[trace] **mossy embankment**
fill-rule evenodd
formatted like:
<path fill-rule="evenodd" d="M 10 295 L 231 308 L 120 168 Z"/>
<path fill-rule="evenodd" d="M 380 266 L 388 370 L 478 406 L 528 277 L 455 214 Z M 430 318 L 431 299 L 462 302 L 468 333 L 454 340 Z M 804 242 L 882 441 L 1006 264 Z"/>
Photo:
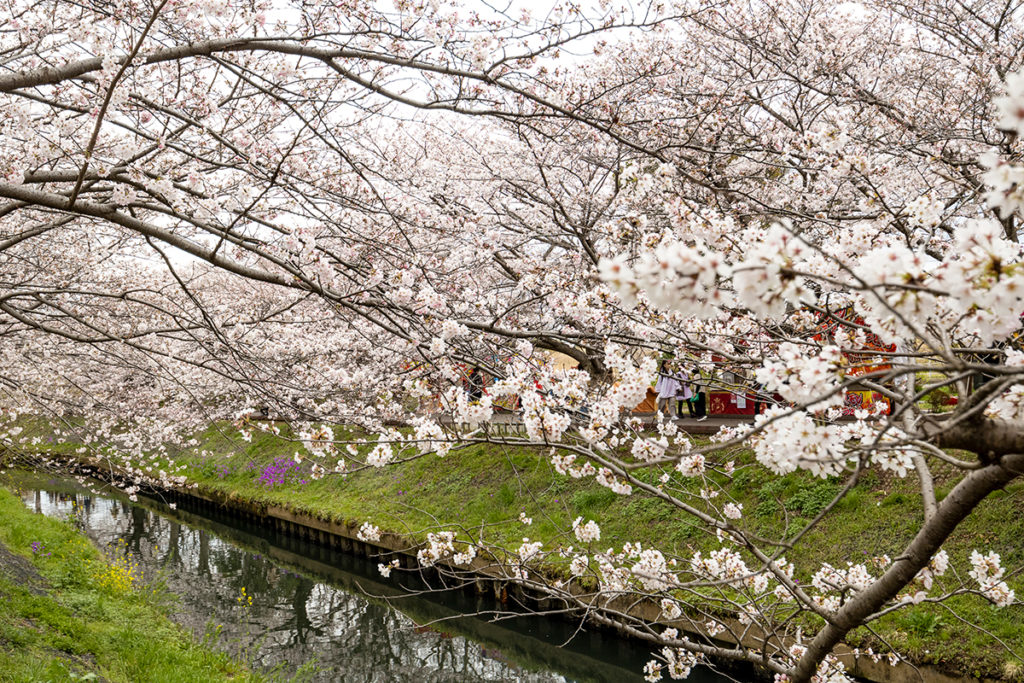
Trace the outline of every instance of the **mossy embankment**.
<path fill-rule="evenodd" d="M 429 454 L 385 467 L 311 480 L 307 465 L 289 465 L 300 444 L 256 430 L 250 442 L 239 439 L 231 428 L 219 424 L 196 436 L 197 447 L 174 455 L 173 466 L 208 494 L 286 508 L 325 520 L 369 522 L 418 542 L 440 528 L 459 530 L 461 538 L 483 538 L 488 544 L 516 549 L 526 536 L 535 541 L 580 545 L 568 530 L 576 516 L 597 521 L 602 537 L 590 550 L 602 550 L 631 542 L 657 548 L 683 562 L 695 552 L 720 548 L 719 541 L 666 502 L 641 494 L 619 496 L 590 478 L 576 479 L 554 473 L 547 452 L 487 442 L 455 449 L 445 459 Z M 890 647 L 908 655 L 914 664 L 931 664 L 951 674 L 1024 681 L 1024 664 L 1012 652 L 1024 654 L 1024 607 L 995 608 L 978 595 L 959 595 L 942 604 L 924 604 L 902 609 L 850 635 L 849 644 L 886 652 Z M 826 562 L 842 567 L 882 555 L 897 556 L 924 518 L 913 472 L 902 479 L 869 470 L 828 516 L 785 555 L 805 571 L 796 578 L 809 583 L 811 568 Z M 839 481 L 818 479 L 803 472 L 777 477 L 752 462 L 749 453 L 738 451 L 731 454 L 739 465 L 732 476 L 710 475 L 722 488 L 718 502 L 728 499 L 743 504 L 743 524 L 761 537 L 786 539 L 799 532 L 840 491 Z M 1002 555 L 1004 567 L 1024 565 L 1024 482 L 991 495 L 945 544 L 957 572 L 965 578 L 971 549 L 994 550 Z M 696 507 L 704 504 L 698 493 L 708 483 L 671 473 L 671 481 Z M 274 466 L 288 470 L 280 484 L 267 484 L 266 471 Z M 937 478 L 940 497 L 947 492 L 952 480 L 940 471 Z M 55 442 L 48 451 L 74 453 L 76 444 Z M 657 486 L 662 471 L 638 473 L 639 477 Z M 155 458 L 150 465 L 154 472 L 172 466 L 164 458 Z M 1018 576 L 1008 580 L 1021 596 L 1024 591 Z M 517 520 L 521 513 L 533 520 L 529 526 Z"/>
<path fill-rule="evenodd" d="M 142 582 L 129 564 L 109 560 L 69 523 L 33 513 L 13 493 L 0 488 L 0 678 L 1 682 L 84 681 L 192 683 L 196 681 L 259 681 L 263 679 L 229 656 L 207 649 L 167 618 L 168 596 Z"/>

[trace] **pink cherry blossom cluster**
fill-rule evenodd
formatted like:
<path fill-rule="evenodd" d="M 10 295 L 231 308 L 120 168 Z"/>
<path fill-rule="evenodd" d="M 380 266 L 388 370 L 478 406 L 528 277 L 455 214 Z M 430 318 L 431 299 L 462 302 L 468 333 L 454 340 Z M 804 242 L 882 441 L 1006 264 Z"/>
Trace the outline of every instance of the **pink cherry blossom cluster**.
<path fill-rule="evenodd" d="M 981 593 L 999 607 L 1004 607 L 1014 603 L 1015 599 L 1015 593 L 1002 579 L 1004 572 L 999 554 L 992 552 L 983 554 L 974 549 L 970 557 L 971 569 L 968 574 L 977 582 Z"/>

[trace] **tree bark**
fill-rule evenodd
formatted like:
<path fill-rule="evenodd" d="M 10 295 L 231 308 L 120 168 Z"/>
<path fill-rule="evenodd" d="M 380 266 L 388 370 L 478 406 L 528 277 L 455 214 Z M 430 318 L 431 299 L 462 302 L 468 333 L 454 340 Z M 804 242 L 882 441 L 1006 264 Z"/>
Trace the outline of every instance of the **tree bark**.
<path fill-rule="evenodd" d="M 794 668 L 791 680 L 795 683 L 806 683 L 814 675 L 819 664 L 848 633 L 900 592 L 929 561 L 961 521 L 971 514 L 982 500 L 993 491 L 1003 487 L 1024 472 L 1024 453 L 1003 456 L 999 461 L 968 474 L 938 506 L 934 516 L 926 522 L 902 554 L 881 577 L 842 606 L 810 643 L 806 652 Z M 1009 434 L 1001 430 L 995 436 L 999 439 L 1009 439 Z M 987 440 L 979 435 L 975 440 Z"/>

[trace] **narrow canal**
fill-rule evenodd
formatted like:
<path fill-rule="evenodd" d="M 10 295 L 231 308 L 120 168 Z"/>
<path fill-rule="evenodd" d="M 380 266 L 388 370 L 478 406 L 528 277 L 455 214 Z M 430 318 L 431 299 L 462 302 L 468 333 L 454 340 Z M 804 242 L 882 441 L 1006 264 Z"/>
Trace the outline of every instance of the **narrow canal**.
<path fill-rule="evenodd" d="M 145 581 L 160 581 L 177 597 L 172 617 L 215 647 L 246 657 L 256 666 L 290 676 L 302 670 L 311 681 L 513 681 L 536 682 L 587 681 L 623 683 L 643 680 L 641 673 L 650 653 L 641 645 L 561 619 L 523 616 L 497 621 L 478 615 L 501 607 L 493 599 L 461 592 L 426 593 L 414 572 L 381 578 L 374 560 L 311 544 L 223 516 L 212 516 L 169 507 L 158 500 L 140 497 L 136 503 L 94 481 L 83 486 L 71 478 L 8 472 L 25 505 L 42 514 L 73 519 L 97 545 L 136 561 Z M 729 680 L 706 669 L 693 672 L 689 680 L 704 683 Z"/>

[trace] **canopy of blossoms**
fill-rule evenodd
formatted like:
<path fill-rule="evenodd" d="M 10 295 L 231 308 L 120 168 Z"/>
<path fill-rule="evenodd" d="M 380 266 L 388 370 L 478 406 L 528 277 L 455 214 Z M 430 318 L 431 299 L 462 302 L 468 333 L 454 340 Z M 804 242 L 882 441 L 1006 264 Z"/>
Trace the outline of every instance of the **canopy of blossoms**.
<path fill-rule="evenodd" d="M 237 420 L 243 435 L 256 428 L 244 418 L 258 409 L 293 426 L 320 474 L 383 466 L 412 453 L 443 457 L 455 444 L 497 438 L 486 429 L 499 402 L 519 406 L 525 434 L 503 441 L 538 448 L 559 476 L 592 479 L 619 494 L 657 497 L 719 537 L 720 550 L 678 559 L 635 544 L 598 553 L 599 526 L 580 517 L 567 531 L 577 548 L 530 542 L 505 550 L 507 575 L 574 604 L 583 597 L 530 571 L 556 554 L 605 597 L 630 592 L 657 600 L 669 620 L 698 613 L 703 632 L 729 638 L 698 642 L 646 623 L 627 627 L 665 648 L 646 674 L 682 678 L 705 656 L 755 661 L 787 680 L 837 680 L 845 674 L 832 649 L 854 628 L 904 606 L 970 592 L 998 606 L 1018 604 L 998 554 L 979 547 L 960 581 L 949 580 L 943 542 L 985 497 L 1024 472 L 1024 357 L 1019 348 L 1024 292 L 1019 226 L 1024 212 L 1022 25 L 1019 7 L 993 2 L 653 2 L 621 7 L 560 4 L 542 16 L 433 2 L 250 3 L 122 0 L 107 7 L 39 0 L 0 8 L 0 412 L 5 446 L 21 448 L 19 416 L 64 420 L 143 481 L 179 482 L 173 470 L 146 472 L 143 462 L 216 420 Z M 733 448 L 744 443 L 773 475 L 802 470 L 843 481 L 841 497 L 871 468 L 919 480 L 924 520 L 903 554 L 842 567 L 793 567 L 776 542 L 756 537 L 709 474 L 734 472 Z M 669 353 L 728 390 L 722 369 L 757 385 L 773 406 L 699 448 L 675 422 L 630 420 Z M 420 563 L 468 566 L 482 548 L 444 530 L 421 550 Z M 334 427 L 353 423 L 373 434 L 373 448 L 361 459 L 335 440 Z M 936 421 L 921 402 L 951 387 L 962 399 L 949 419 Z M 844 415 L 847 394 L 865 388 L 887 400 Z M 494 379 L 478 401 L 464 390 L 472 366 Z M 932 468 L 955 470 L 952 492 L 937 500 Z M 674 474 L 703 481 L 700 497 L 672 489 Z M 797 634 L 794 614 L 814 619 L 815 633 Z M 663 472 L 663 487 L 635 476 L 640 469 Z M 546 362 L 554 351 L 573 359 L 571 371 Z M 737 644 L 752 633 L 764 634 L 757 649 Z"/>

